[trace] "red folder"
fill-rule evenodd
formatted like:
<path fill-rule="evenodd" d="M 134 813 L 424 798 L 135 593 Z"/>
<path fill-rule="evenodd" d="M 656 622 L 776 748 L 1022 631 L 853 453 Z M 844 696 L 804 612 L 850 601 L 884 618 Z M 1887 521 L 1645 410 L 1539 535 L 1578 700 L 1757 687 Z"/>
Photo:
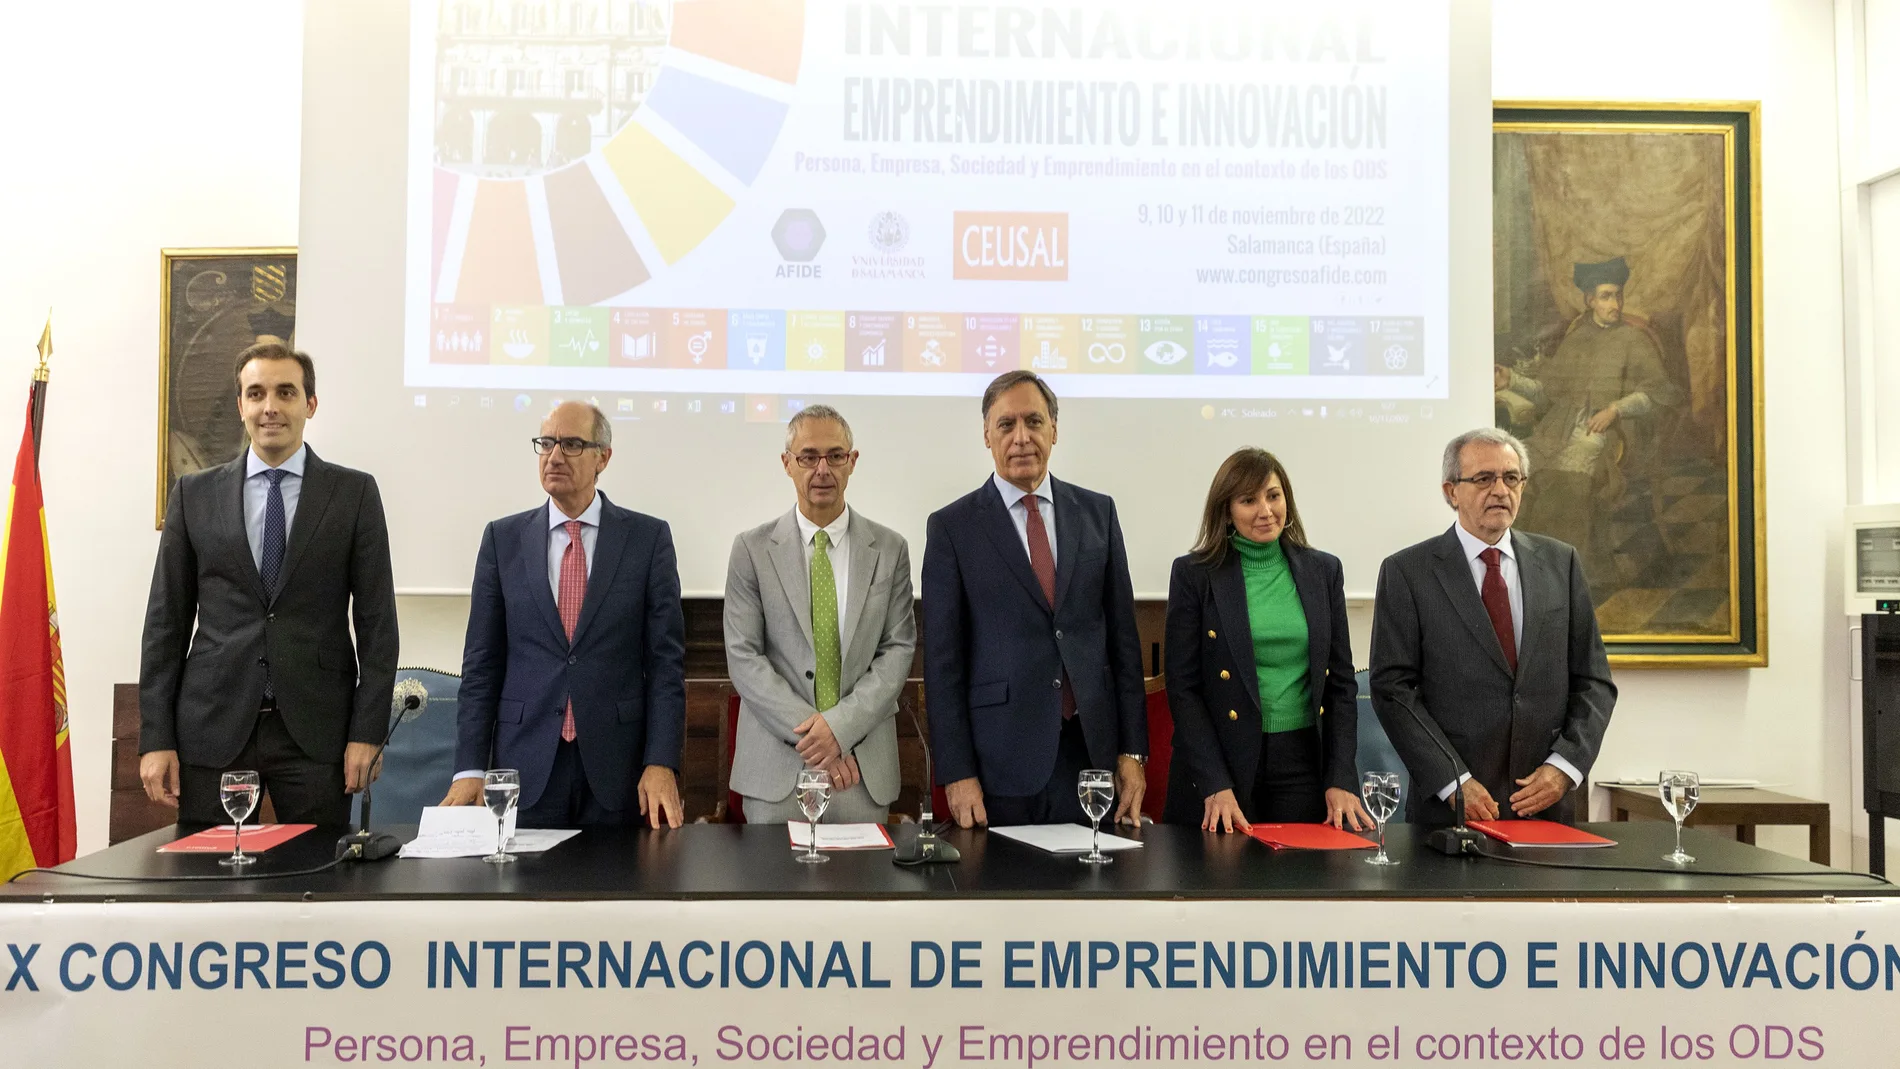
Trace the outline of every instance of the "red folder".
<path fill-rule="evenodd" d="M 232 853 L 237 839 L 231 825 L 218 825 L 160 846 L 159 852 L 176 853 Z M 246 853 L 261 853 L 313 829 L 317 825 L 306 824 L 259 824 L 245 827 L 241 839 L 242 847 Z"/>
<path fill-rule="evenodd" d="M 1548 820 L 1524 820 L 1472 821 L 1467 825 L 1493 839 L 1515 847 L 1596 848 L 1616 845 L 1613 840 Z"/>
<path fill-rule="evenodd" d="M 1251 836 L 1276 850 L 1285 848 L 1309 850 L 1344 850 L 1373 848 L 1376 843 L 1326 824 L 1274 824 L 1256 823 L 1251 826 Z"/>

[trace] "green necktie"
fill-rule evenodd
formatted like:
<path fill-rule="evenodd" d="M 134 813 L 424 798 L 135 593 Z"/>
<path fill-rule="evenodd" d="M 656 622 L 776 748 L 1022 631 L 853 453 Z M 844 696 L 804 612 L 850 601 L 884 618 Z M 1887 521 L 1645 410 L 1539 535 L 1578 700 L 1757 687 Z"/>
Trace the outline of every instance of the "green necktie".
<path fill-rule="evenodd" d="M 815 703 L 818 711 L 824 712 L 838 703 L 841 671 L 841 661 L 837 590 L 832 565 L 828 554 L 829 536 L 822 528 L 814 536 L 815 546 L 810 565 L 811 617 L 816 658 L 815 681 Z"/>

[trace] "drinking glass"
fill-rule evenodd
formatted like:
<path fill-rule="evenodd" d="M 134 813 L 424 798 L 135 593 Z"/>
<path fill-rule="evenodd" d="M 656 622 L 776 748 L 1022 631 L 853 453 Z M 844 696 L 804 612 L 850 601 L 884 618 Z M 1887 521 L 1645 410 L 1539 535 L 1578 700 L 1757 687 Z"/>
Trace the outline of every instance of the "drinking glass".
<path fill-rule="evenodd" d="M 241 848 L 241 829 L 243 821 L 248 818 L 258 805 L 261 793 L 260 775 L 255 771 L 233 771 L 222 774 L 220 784 L 220 802 L 234 824 L 234 853 L 219 862 L 222 867 L 240 868 L 253 864 L 257 859 L 253 856 L 245 855 Z"/>
<path fill-rule="evenodd" d="M 798 806 L 808 822 L 810 835 L 807 851 L 796 859 L 802 863 L 824 863 L 830 861 L 828 857 L 819 853 L 817 846 L 819 820 L 828 805 L 831 783 L 828 772 L 822 769 L 804 769 L 799 771 L 795 787 Z"/>
<path fill-rule="evenodd" d="M 1674 852 L 1662 856 L 1664 860 L 1677 864 L 1693 863 L 1696 859 L 1683 851 L 1681 840 L 1683 823 L 1697 805 L 1699 798 L 1699 776 L 1695 771 L 1665 770 L 1659 774 L 1658 785 L 1660 800 L 1675 821 L 1676 843 Z"/>
<path fill-rule="evenodd" d="M 1080 858 L 1083 863 L 1098 865 L 1112 863 L 1112 858 L 1099 850 L 1099 822 L 1108 813 L 1114 798 L 1115 788 L 1113 771 L 1098 769 L 1088 769 L 1080 772 L 1078 778 L 1078 795 L 1082 810 L 1090 817 L 1092 825 L 1092 850 Z"/>
<path fill-rule="evenodd" d="M 503 834 L 507 813 L 516 807 L 520 792 L 520 773 L 513 769 L 491 769 L 484 772 L 484 802 L 496 821 L 496 848 L 494 852 L 483 857 L 483 861 L 494 864 L 504 864 L 516 862 L 517 857 L 506 852 Z"/>
<path fill-rule="evenodd" d="M 1398 773 L 1378 772 L 1366 772 L 1362 779 L 1362 799 L 1369 813 L 1375 821 L 1378 839 L 1378 849 L 1375 855 L 1366 859 L 1366 863 L 1381 866 L 1397 865 L 1401 863 L 1387 855 L 1384 843 L 1384 829 L 1387 821 L 1397 810 L 1401 794 L 1400 779 Z"/>

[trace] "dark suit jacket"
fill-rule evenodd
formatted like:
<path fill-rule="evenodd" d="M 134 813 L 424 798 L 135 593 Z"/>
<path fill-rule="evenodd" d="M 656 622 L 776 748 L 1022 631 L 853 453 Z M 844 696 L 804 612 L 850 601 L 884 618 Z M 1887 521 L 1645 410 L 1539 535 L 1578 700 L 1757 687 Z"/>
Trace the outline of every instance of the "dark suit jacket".
<path fill-rule="evenodd" d="M 1617 698 L 1585 578 L 1573 546 L 1516 529 L 1512 534 L 1523 597 L 1523 623 L 1517 671 L 1513 677 L 1486 612 L 1455 529 L 1443 534 L 1400 551 L 1383 562 L 1378 581 L 1373 630 L 1370 680 L 1375 711 L 1411 773 L 1414 790 L 1406 806 L 1409 820 L 1443 823 L 1453 819 L 1450 806 L 1434 797 L 1457 773 L 1439 744 L 1449 744 L 1509 818 L 1509 796 L 1519 789 L 1513 781 L 1528 775 L 1554 751 L 1588 777 Z M 1539 816 L 1562 821 L 1573 820 L 1573 792 Z"/>
<path fill-rule="evenodd" d="M 1097 767 L 1113 769 L 1118 753 L 1148 753 L 1140 648 L 1125 549 L 1113 501 L 1109 497 L 1051 479 L 1055 508 L 1056 604 L 1052 612 L 1001 497 L 991 481 L 930 516 L 922 573 L 926 698 L 937 780 L 941 785 L 976 776 L 987 794 L 1016 798 L 1041 792 L 1054 769 L 1061 726 L 1061 686 L 1071 686 L 1091 759 Z"/>
<path fill-rule="evenodd" d="M 267 672 L 287 729 L 308 758 L 325 763 L 341 762 L 346 742 L 382 743 L 387 727 L 398 656 L 398 633 L 387 529 L 376 481 L 364 472 L 326 463 L 310 449 L 287 546 L 281 588 L 273 600 L 267 596 L 248 542 L 242 499 L 247 457 L 182 477 L 170 493 L 144 624 L 140 675 L 141 753 L 177 749 L 181 763 L 216 767 L 234 762 L 254 730 Z"/>
<path fill-rule="evenodd" d="M 1166 641 L 1167 694 L 1174 725 L 1174 748 L 1164 820 L 1171 823 L 1200 824 L 1205 797 L 1232 788 L 1244 813 L 1253 820 L 1252 789 L 1261 751 L 1262 713 L 1245 581 L 1238 554 L 1228 551 L 1218 566 L 1197 563 L 1187 554 L 1174 561 L 1167 610 Z M 1281 540 L 1308 627 L 1308 687 L 1321 731 L 1323 767 L 1318 771 L 1325 787 L 1358 793 L 1356 683 L 1344 599 L 1342 566 L 1334 555 Z"/>
<path fill-rule="evenodd" d="M 457 770 L 511 766 L 521 773 L 521 807 L 535 805 L 547 785 L 568 700 L 572 699 L 581 763 L 592 792 L 607 809 L 628 809 L 641 769 L 650 764 L 680 769 L 684 734 L 683 613 L 673 542 L 666 522 L 612 504 L 604 495 L 594 556 L 573 642 L 568 642 L 549 581 L 547 504 L 490 523 L 485 530 L 474 576 L 458 710 Z"/>

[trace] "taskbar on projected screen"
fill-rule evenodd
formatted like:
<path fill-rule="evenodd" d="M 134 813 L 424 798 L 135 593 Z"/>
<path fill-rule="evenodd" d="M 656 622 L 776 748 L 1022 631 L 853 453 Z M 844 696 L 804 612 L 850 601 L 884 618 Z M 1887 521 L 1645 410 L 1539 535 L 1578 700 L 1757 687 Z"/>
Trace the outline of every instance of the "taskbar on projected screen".
<path fill-rule="evenodd" d="M 801 394 L 627 393 L 556 391 L 490 391 L 471 389 L 410 390 L 413 408 L 428 413 L 465 413 L 474 418 L 539 417 L 565 401 L 581 401 L 595 405 L 617 422 L 658 422 L 693 419 L 783 423 L 805 406 L 821 402 L 842 404 L 867 403 L 871 398 L 846 398 L 817 393 Z M 1444 402 L 1431 400 L 1303 399 L 1230 399 L 1156 398 L 1140 400 L 1143 405 L 1206 421 L 1262 421 L 1325 422 L 1400 426 L 1434 420 Z M 1129 399 L 1088 398 L 1092 402 L 1107 400 L 1129 403 Z"/>

